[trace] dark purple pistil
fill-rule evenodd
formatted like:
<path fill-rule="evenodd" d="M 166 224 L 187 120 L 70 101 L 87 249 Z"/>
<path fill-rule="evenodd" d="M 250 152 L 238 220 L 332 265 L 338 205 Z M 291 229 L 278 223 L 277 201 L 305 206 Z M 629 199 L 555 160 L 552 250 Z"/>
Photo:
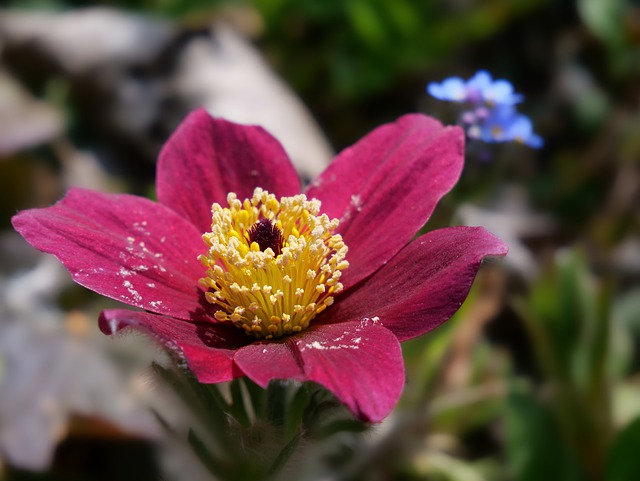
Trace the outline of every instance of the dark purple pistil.
<path fill-rule="evenodd" d="M 281 231 L 270 219 L 262 219 L 253 224 L 253 226 L 248 231 L 250 243 L 256 242 L 259 246 L 261 251 L 264 251 L 270 247 L 276 256 L 282 253 L 281 251 L 284 239 Z"/>

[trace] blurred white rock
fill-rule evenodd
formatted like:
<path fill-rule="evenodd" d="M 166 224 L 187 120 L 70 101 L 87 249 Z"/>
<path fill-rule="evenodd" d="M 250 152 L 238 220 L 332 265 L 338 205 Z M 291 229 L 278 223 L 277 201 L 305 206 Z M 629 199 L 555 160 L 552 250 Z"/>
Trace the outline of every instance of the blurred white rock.
<path fill-rule="evenodd" d="M 61 134 L 64 126 L 62 116 L 56 108 L 35 98 L 4 70 L 0 68 L 0 157 L 47 142 Z"/>
<path fill-rule="evenodd" d="M 280 140 L 302 176 L 308 180 L 319 174 L 331 160 L 333 152 L 319 127 L 301 101 L 283 81 L 275 75 L 255 48 L 230 27 L 218 23 L 210 31 L 210 36 L 195 39 L 186 46 L 181 56 L 174 79 L 174 87 L 177 95 L 192 107 L 203 106 L 213 115 L 225 118 L 239 123 L 261 125 Z"/>
<path fill-rule="evenodd" d="M 466 226 L 482 226 L 505 242 L 510 249 L 505 259 L 506 264 L 514 269 L 525 279 L 530 280 L 534 279 L 538 272 L 538 261 L 522 239 L 543 237 L 554 230 L 555 224 L 549 216 L 533 212 L 528 204 L 525 193 L 519 186 L 507 186 L 499 194 L 490 207 L 482 207 L 469 203 L 463 204 L 457 209 L 456 214 Z"/>
<path fill-rule="evenodd" d="M 76 96 L 87 104 L 80 109 L 92 124 L 107 137 L 107 145 L 123 144 L 135 150 L 128 162 L 136 162 L 141 155 L 152 160 L 169 134 L 189 111 L 204 106 L 211 114 L 244 124 L 260 125 L 274 135 L 283 145 L 303 179 L 308 181 L 324 169 L 333 156 L 331 147 L 308 109 L 285 82 L 277 76 L 250 42 L 227 24 L 216 23 L 203 31 L 189 31 L 168 22 L 134 15 L 107 8 L 85 8 L 61 13 L 0 11 L 0 40 L 15 62 L 15 68 L 32 69 L 33 65 L 23 64 L 25 57 L 42 58 L 42 69 L 49 65 L 55 70 L 41 75 L 65 76 L 82 95 Z M 120 154 L 116 153 L 115 158 L 127 162 Z"/>
<path fill-rule="evenodd" d="M 41 470 L 49 467 L 56 445 L 66 436 L 71 415 L 86 415 L 106 420 L 128 433 L 156 440 L 161 434 L 161 430 L 152 414 L 147 409 L 148 403 L 146 399 L 152 396 L 150 389 L 139 389 L 139 376 L 117 369 L 109 352 L 107 338 L 98 332 L 95 322 L 87 319 L 81 313 L 65 314 L 56 306 L 55 299 L 72 281 L 59 262 L 50 255 L 40 254 L 34 267 L 17 274 L 0 276 L 0 456 L 13 466 L 31 470 Z M 0 236 L 0 253 L 15 252 L 12 243 L 16 233 Z M 137 353 L 144 352 L 143 346 L 137 345 Z"/>
<path fill-rule="evenodd" d="M 41 11 L 2 11 L 0 17 L 0 36 L 8 46 L 32 43 L 41 49 L 52 59 L 60 63 L 64 69 L 73 74 L 85 73 L 100 68 L 106 64 L 118 64 L 125 65 L 145 61 L 158 55 L 176 35 L 177 29 L 169 23 L 108 8 L 96 7 L 58 13 Z"/>

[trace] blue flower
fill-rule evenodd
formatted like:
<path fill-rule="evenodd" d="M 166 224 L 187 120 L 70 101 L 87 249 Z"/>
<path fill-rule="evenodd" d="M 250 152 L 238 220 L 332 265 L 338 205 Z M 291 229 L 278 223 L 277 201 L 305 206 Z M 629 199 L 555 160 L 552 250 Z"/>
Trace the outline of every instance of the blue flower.
<path fill-rule="evenodd" d="M 527 116 L 519 113 L 511 105 L 500 105 L 490 111 L 489 115 L 480 123 L 470 127 L 468 130 L 470 137 L 475 137 L 486 142 L 501 142 L 514 141 L 519 142 L 534 148 L 540 148 L 543 144 L 543 139 L 538 135 L 534 133 L 532 122 Z"/>
<path fill-rule="evenodd" d="M 476 105 L 485 104 L 491 106 L 499 104 L 513 105 L 523 100 L 522 95 L 515 93 L 512 84 L 506 80 L 493 80 L 490 74 L 486 71 L 480 70 L 466 82 L 459 77 L 452 77 L 445 79 L 442 83 L 432 82 L 427 87 L 428 93 L 439 100 L 458 102 L 466 102 Z"/>
<path fill-rule="evenodd" d="M 432 82 L 427 86 L 428 93 L 439 100 L 447 101 L 462 102 L 467 100 L 466 84 L 460 77 L 451 77 L 444 80 L 442 83 Z"/>
<path fill-rule="evenodd" d="M 533 148 L 540 148 L 543 144 L 543 139 L 533 131 L 532 121 L 525 115 L 518 113 L 515 106 L 523 100 L 523 96 L 515 93 L 513 85 L 507 80 L 493 80 L 492 76 L 485 70 L 480 70 L 472 77 L 466 81 L 458 77 L 450 77 L 440 83 L 436 82 L 429 83 L 427 87 L 428 93 L 437 99 L 468 104 L 469 108 L 461 113 L 460 122 L 466 130 L 468 137 L 486 142 L 501 142 L 516 141 L 527 145 Z"/>

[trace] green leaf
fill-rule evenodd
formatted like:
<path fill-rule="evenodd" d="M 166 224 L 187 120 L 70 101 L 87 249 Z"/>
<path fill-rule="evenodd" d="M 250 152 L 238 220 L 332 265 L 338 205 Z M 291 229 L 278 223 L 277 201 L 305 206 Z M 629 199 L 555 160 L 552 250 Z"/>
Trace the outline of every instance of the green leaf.
<path fill-rule="evenodd" d="M 271 381 L 267 388 L 267 398 L 266 417 L 272 425 L 279 426 L 285 424 L 289 415 L 288 410 L 288 400 L 289 390 L 283 381 Z"/>
<path fill-rule="evenodd" d="M 283 415 L 286 426 L 286 432 L 294 432 L 297 428 L 298 424 L 302 422 L 307 407 L 310 401 L 310 395 L 311 397 L 310 389 L 308 384 L 303 384 L 298 386 L 292 393 L 290 402 L 288 404 L 288 409 L 285 416 Z"/>
<path fill-rule="evenodd" d="M 350 0 L 345 3 L 346 10 L 351 26 L 358 37 L 370 46 L 377 47 L 383 45 L 386 35 L 386 31 L 379 15 L 371 1 L 362 0 Z"/>
<path fill-rule="evenodd" d="M 482 475 L 474 465 L 465 460 L 462 460 L 448 454 L 440 452 L 430 452 L 418 459 L 415 468 L 420 474 L 425 476 L 429 479 L 452 481 L 486 481 L 487 478 Z"/>
<path fill-rule="evenodd" d="M 609 452 L 606 468 L 606 477 L 607 481 L 637 481 L 640 475 L 640 456 L 637 455 L 640 448 L 640 417 L 638 417 L 620 432 L 614 442 Z"/>
<path fill-rule="evenodd" d="M 264 418 L 266 414 L 268 402 L 268 392 L 264 389 L 250 380 L 248 377 L 242 377 L 241 380 L 245 389 L 249 396 L 249 400 L 256 418 Z"/>
<path fill-rule="evenodd" d="M 295 433 L 288 443 L 284 446 L 270 467 L 267 471 L 267 476 L 272 476 L 280 472 L 282 468 L 294 453 L 300 442 L 302 438 L 302 431 L 298 431 L 300 432 Z"/>
<path fill-rule="evenodd" d="M 194 431 L 190 428 L 188 435 L 188 440 L 189 444 L 196 455 L 207 469 L 215 476 L 221 479 L 228 479 L 228 469 L 216 460 L 206 445 Z"/>
<path fill-rule="evenodd" d="M 181 398 L 185 405 L 197 415 L 206 424 L 215 432 L 226 430 L 228 426 L 228 419 L 226 413 L 228 406 L 220 394 L 216 385 L 207 385 L 199 383 L 191 373 L 182 371 L 178 368 L 166 368 L 156 363 L 152 363 L 152 368 L 157 376 L 169 386 Z"/>
<path fill-rule="evenodd" d="M 507 458 L 515 480 L 522 481 L 556 480 L 569 481 L 579 481 L 585 478 L 574 455 L 567 446 L 550 411 L 542 406 L 529 392 L 522 388 L 516 388 L 508 395 L 505 421 Z"/>
<path fill-rule="evenodd" d="M 242 383 L 241 379 L 236 379 L 231 381 L 229 386 L 232 400 L 232 403 L 229 409 L 233 417 L 242 425 L 247 427 L 251 425 L 250 417 L 245 405 Z"/>
<path fill-rule="evenodd" d="M 619 298 L 616 301 L 613 308 L 614 317 L 631 330 L 632 330 L 635 336 L 640 337 L 640 315 L 637 314 L 640 313 L 640 287 L 636 287 L 631 289 Z"/>
<path fill-rule="evenodd" d="M 623 41 L 624 29 L 622 28 L 624 21 L 624 7 L 623 0 L 580 0 L 578 3 L 578 11 L 583 21 L 592 32 L 608 44 L 613 46 L 618 45 Z"/>
<path fill-rule="evenodd" d="M 354 419 L 338 419 L 324 425 L 314 433 L 314 438 L 319 440 L 328 438 L 336 434 L 348 432 L 353 433 L 360 433 L 368 430 L 371 426 L 361 421 Z"/>

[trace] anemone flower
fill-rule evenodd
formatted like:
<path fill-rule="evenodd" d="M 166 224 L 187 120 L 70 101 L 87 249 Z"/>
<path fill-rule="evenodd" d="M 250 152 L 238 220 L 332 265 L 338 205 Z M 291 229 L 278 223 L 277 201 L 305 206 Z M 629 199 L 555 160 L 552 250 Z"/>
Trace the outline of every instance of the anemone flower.
<path fill-rule="evenodd" d="M 157 203 L 141 197 L 72 189 L 53 207 L 23 211 L 13 217 L 13 225 L 32 246 L 57 256 L 78 284 L 142 310 L 110 309 L 101 313 L 99 323 L 106 335 L 128 328 L 145 332 L 180 355 L 201 383 L 218 383 L 245 376 L 264 388 L 273 379 L 312 381 L 328 388 L 362 420 L 378 422 L 388 415 L 400 396 L 405 378 L 400 342 L 428 332 L 447 320 L 461 306 L 484 256 L 506 254 L 506 245 L 482 228 L 454 227 L 436 230 L 411 240 L 430 216 L 438 200 L 457 182 L 463 163 L 463 133 L 458 127 L 443 127 L 437 120 L 421 115 L 408 115 L 377 129 L 338 155 L 330 166 L 301 193 L 298 175 L 279 143 L 263 129 L 214 119 L 201 109 L 189 115 L 161 151 L 157 174 Z"/>

